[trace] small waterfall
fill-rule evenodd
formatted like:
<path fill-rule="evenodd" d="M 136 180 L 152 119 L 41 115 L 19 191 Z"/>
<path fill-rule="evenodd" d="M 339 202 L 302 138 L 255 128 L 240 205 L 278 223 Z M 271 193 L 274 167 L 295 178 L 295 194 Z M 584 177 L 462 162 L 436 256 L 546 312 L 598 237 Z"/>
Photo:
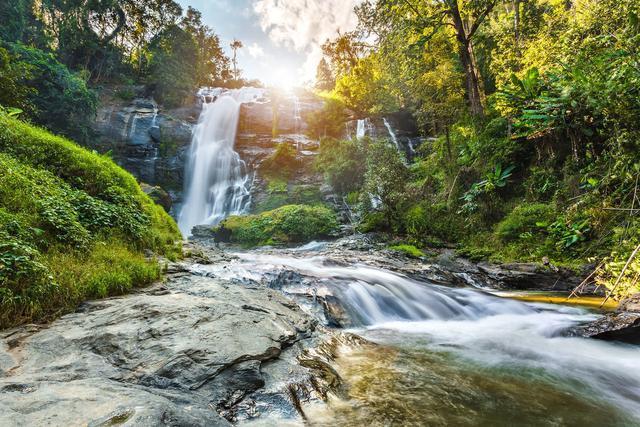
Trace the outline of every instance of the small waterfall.
<path fill-rule="evenodd" d="M 506 314 L 520 315 L 535 314 L 537 310 L 522 302 L 495 297 L 475 289 L 460 289 L 419 282 L 390 271 L 362 264 L 355 264 L 351 266 L 341 266 L 326 262 L 323 257 L 303 258 L 288 257 L 248 253 L 235 254 L 247 264 L 236 264 L 233 269 L 226 268 L 221 272 L 217 266 L 205 267 L 216 270 L 216 274 L 237 278 L 254 278 L 266 273 L 281 270 L 293 270 L 306 277 L 318 279 L 309 281 L 327 289 L 337 297 L 345 311 L 354 322 L 363 326 L 371 326 L 398 321 L 451 320 L 475 320 L 487 317 Z"/>
<path fill-rule="evenodd" d="M 367 118 L 357 120 L 356 139 L 360 140 L 361 139 L 368 135 L 373 138 L 375 138 L 375 128 L 371 121 Z"/>
<path fill-rule="evenodd" d="M 357 122 L 356 139 L 360 140 L 360 139 L 364 138 L 366 131 L 366 119 L 358 119 Z"/>
<path fill-rule="evenodd" d="M 203 108 L 192 138 L 188 161 L 186 166 L 185 201 L 178 219 L 179 228 L 185 236 L 189 236 L 194 226 L 204 224 L 216 224 L 229 215 L 243 213 L 250 203 L 249 180 L 245 165 L 234 148 L 241 103 L 256 101 L 263 94 L 262 90 L 254 88 L 243 88 L 224 92 L 219 89 L 201 91 L 200 95 L 203 100 Z"/>
<path fill-rule="evenodd" d="M 388 131 L 390 137 L 392 141 L 398 150 L 400 150 L 400 147 L 396 136 L 390 124 L 386 118 L 383 118 L 383 122 Z"/>
<path fill-rule="evenodd" d="M 294 108 L 294 133 L 297 135 L 301 133 L 301 122 L 302 118 L 301 117 L 299 97 L 294 94 L 293 96 Z M 301 148 L 299 139 L 296 139 L 296 149 L 299 154 Z"/>

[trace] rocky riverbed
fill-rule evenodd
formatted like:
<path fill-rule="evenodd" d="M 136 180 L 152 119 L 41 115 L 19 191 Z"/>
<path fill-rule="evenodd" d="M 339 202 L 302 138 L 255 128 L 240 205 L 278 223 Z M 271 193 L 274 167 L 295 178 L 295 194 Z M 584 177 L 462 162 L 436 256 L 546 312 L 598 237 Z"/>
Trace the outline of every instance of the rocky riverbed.
<path fill-rule="evenodd" d="M 575 279 L 564 279 L 559 272 L 524 266 L 479 266 L 457 258 L 447 250 L 429 260 L 414 260 L 388 250 L 372 236 L 358 236 L 327 243 L 315 243 L 288 250 L 268 248 L 246 252 L 231 248 L 220 250 L 207 240 L 187 245 L 188 258 L 178 263 L 168 263 L 166 281 L 130 295 L 85 303 L 78 310 L 47 325 L 29 325 L 0 333 L 0 425 L 93 425 L 226 425 L 230 423 L 330 423 L 334 416 L 318 410 L 327 396 L 346 402 L 355 399 L 351 388 L 358 385 L 342 356 L 362 352 L 374 355 L 379 341 L 381 354 L 389 354 L 389 343 L 375 334 L 359 332 L 394 319 L 420 326 L 420 319 L 477 319 L 477 324 L 505 315 L 550 322 L 549 328 L 589 321 L 603 322 L 602 317 L 575 313 L 548 315 L 550 308 L 492 297 L 489 289 L 569 287 Z M 339 333 L 343 327 L 354 328 L 358 335 Z M 440 338 L 437 333 L 430 339 L 436 344 Z M 366 400 L 350 404 L 367 406 Z M 631 378 L 621 386 L 632 387 Z M 480 381 L 472 387 L 485 387 Z"/>
<path fill-rule="evenodd" d="M 309 383 L 309 374 L 296 361 L 297 354 L 316 336 L 316 321 L 279 292 L 257 283 L 242 283 L 199 276 L 188 271 L 193 259 L 181 264 L 170 265 L 166 282 L 130 295 L 82 304 L 76 313 L 66 315 L 49 325 L 31 325 L 2 332 L 0 346 L 0 425 L 190 425 L 226 425 L 230 421 L 258 416 L 265 406 L 269 412 L 282 412 L 283 416 L 296 418 L 297 414 L 288 396 L 290 384 Z M 209 251 L 207 257 L 199 256 L 198 261 L 225 263 L 229 257 Z M 246 399 L 247 395 L 260 389 L 259 398 Z"/>

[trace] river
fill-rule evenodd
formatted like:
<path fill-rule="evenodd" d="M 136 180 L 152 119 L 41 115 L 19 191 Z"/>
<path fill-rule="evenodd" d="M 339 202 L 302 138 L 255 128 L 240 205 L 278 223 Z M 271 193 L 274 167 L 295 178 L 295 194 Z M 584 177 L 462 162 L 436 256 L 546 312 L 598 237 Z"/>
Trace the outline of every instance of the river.
<path fill-rule="evenodd" d="M 361 262 L 351 263 L 323 253 L 322 243 L 282 254 L 272 250 L 236 253 L 237 260 L 228 265 L 204 267 L 209 275 L 258 281 L 275 274 L 289 273 L 289 279 L 279 283 L 281 291 L 293 298 L 302 295 L 334 295 L 349 321 L 348 330 L 376 344 L 349 350 L 337 358 L 337 369 L 348 385 L 348 395 L 310 409 L 312 424 L 356 426 L 365 424 L 382 425 L 545 425 L 616 426 L 640 425 L 640 375 L 637 346 L 566 336 L 571 327 L 599 318 L 598 312 L 584 308 L 517 301 L 474 288 L 453 288 L 412 279 L 402 274 Z M 307 310 L 313 313 L 313 304 L 307 304 Z"/>

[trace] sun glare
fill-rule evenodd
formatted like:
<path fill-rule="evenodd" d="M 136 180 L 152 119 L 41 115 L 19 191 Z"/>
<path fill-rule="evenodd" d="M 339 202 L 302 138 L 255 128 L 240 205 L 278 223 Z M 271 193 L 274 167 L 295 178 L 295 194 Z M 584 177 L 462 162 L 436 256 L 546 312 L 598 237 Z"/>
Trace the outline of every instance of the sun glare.
<path fill-rule="evenodd" d="M 294 70 L 287 69 L 283 68 L 275 68 L 271 70 L 264 70 L 268 72 L 265 77 L 265 82 L 268 86 L 272 86 L 289 92 L 299 85 L 299 80 Z"/>

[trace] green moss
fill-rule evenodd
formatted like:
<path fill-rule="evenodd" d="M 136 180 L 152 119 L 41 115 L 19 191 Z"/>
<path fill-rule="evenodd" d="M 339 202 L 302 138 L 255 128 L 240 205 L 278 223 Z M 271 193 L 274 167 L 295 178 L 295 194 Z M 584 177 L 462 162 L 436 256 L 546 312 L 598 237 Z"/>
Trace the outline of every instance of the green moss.
<path fill-rule="evenodd" d="M 322 204 L 322 195 L 318 187 L 314 185 L 289 185 L 286 181 L 279 179 L 269 179 L 267 186 L 267 196 L 254 206 L 254 212 L 259 213 L 276 209 L 283 206 L 295 204 L 310 205 L 317 205 Z"/>
<path fill-rule="evenodd" d="M 425 253 L 423 251 L 412 245 L 404 244 L 397 245 L 391 246 L 390 245 L 389 249 L 402 253 L 410 257 L 415 258 L 420 258 L 425 256 Z"/>
<path fill-rule="evenodd" d="M 289 142 L 281 142 L 276 147 L 275 152 L 263 161 L 260 166 L 261 173 L 265 176 L 272 179 L 287 180 L 299 170 L 300 166 L 300 162 L 296 156 L 296 150 Z"/>
<path fill-rule="evenodd" d="M 320 238 L 325 238 L 331 235 L 337 230 L 338 224 L 334 212 L 323 206 L 287 205 L 274 210 L 265 212 L 255 215 L 229 217 L 220 223 L 215 229 L 216 234 L 219 240 L 230 242 L 239 243 L 246 246 L 275 245 L 291 243 L 300 243 Z"/>
<path fill-rule="evenodd" d="M 109 159 L 87 151 L 69 141 L 0 114 L 0 328 L 36 320 L 44 320 L 73 309 L 83 299 L 126 293 L 133 287 L 147 284 L 160 277 L 158 262 L 143 256 L 147 250 L 173 259 L 181 255 L 180 235 L 173 220 L 141 191 L 134 178 Z"/>

